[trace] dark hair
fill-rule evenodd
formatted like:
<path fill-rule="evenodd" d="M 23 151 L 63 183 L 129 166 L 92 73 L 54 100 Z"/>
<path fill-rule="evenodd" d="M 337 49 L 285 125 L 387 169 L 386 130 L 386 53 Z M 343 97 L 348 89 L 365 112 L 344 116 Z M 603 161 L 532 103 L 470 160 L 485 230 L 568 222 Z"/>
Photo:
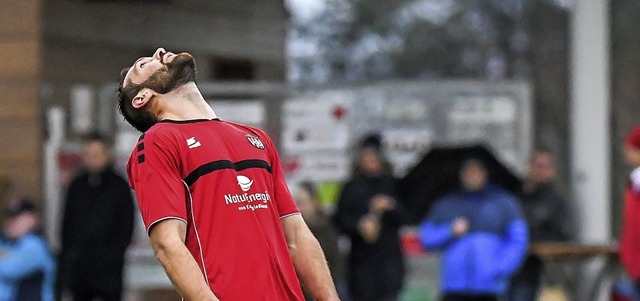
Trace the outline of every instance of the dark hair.
<path fill-rule="evenodd" d="M 107 136 L 98 131 L 94 131 L 87 134 L 83 137 L 83 139 L 86 143 L 91 142 L 99 142 L 103 144 L 107 147 L 111 146 L 111 139 Z"/>
<path fill-rule="evenodd" d="M 33 213 L 37 213 L 38 211 L 33 200 L 26 197 L 25 197 L 11 201 L 6 209 L 5 214 L 7 216 L 12 217 L 28 212 Z"/>
<path fill-rule="evenodd" d="M 137 109 L 133 107 L 132 102 L 133 99 L 141 89 L 141 84 L 130 84 L 126 87 L 124 87 L 124 82 L 126 75 L 130 68 L 124 68 L 121 72 L 117 90 L 118 108 L 120 113 L 128 123 L 140 132 L 144 132 L 149 129 L 152 125 L 156 123 L 156 118 L 149 112 L 145 108 Z"/>
<path fill-rule="evenodd" d="M 365 136 L 364 137 L 360 143 L 359 145 L 359 149 L 372 148 L 379 152 L 382 150 L 382 139 L 381 134 L 373 132 L 375 133 L 370 133 Z"/>

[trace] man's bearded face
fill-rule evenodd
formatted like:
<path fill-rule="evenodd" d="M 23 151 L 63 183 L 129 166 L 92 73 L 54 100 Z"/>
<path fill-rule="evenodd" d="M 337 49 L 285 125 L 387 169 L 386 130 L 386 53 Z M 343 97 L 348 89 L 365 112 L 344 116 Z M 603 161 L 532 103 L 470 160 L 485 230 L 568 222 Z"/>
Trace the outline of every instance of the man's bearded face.
<path fill-rule="evenodd" d="M 149 88 L 161 94 L 165 94 L 173 90 L 178 87 L 190 82 L 195 82 L 196 73 L 195 62 L 194 58 L 189 53 L 180 53 L 170 62 L 164 64 L 163 67 L 154 72 L 147 80 L 140 84 L 140 88 Z"/>

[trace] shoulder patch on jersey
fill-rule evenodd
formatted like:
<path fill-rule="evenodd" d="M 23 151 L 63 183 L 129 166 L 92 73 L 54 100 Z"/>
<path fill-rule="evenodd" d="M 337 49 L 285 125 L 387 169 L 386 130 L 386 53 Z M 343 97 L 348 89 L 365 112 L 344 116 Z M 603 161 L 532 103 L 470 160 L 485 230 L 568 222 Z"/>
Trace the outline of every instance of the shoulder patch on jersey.
<path fill-rule="evenodd" d="M 250 143 L 255 147 L 264 151 L 265 147 L 263 143 L 260 139 L 259 137 L 248 134 L 245 136 Z"/>

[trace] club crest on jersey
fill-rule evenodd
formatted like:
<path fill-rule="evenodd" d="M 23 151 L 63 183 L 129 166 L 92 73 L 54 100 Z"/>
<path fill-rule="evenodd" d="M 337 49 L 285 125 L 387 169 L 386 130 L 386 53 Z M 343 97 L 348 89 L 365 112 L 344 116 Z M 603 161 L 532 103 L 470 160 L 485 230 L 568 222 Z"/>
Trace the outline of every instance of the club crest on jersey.
<path fill-rule="evenodd" d="M 257 148 L 263 150 L 265 149 L 265 147 L 263 143 L 258 137 L 247 134 L 246 137 L 251 144 Z"/>

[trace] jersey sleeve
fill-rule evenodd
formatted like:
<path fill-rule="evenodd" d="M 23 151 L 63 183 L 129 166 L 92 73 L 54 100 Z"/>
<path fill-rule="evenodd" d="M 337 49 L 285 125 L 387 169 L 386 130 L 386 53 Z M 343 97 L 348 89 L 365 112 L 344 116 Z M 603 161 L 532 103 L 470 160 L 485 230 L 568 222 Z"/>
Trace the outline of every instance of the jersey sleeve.
<path fill-rule="evenodd" d="M 262 131 L 263 136 L 268 144 L 268 150 L 270 158 L 271 158 L 272 172 L 274 187 L 275 200 L 278 211 L 281 218 L 294 214 L 298 214 L 300 211 L 287 185 L 278 152 L 270 138 Z"/>
<path fill-rule="evenodd" d="M 186 222 L 187 218 L 186 198 L 188 193 L 180 176 L 180 150 L 178 145 L 170 135 L 154 132 L 142 135 L 130 157 L 127 169 L 131 186 L 135 191 L 139 208 L 148 234 L 150 233 L 154 224 L 167 219 L 177 219 Z"/>

